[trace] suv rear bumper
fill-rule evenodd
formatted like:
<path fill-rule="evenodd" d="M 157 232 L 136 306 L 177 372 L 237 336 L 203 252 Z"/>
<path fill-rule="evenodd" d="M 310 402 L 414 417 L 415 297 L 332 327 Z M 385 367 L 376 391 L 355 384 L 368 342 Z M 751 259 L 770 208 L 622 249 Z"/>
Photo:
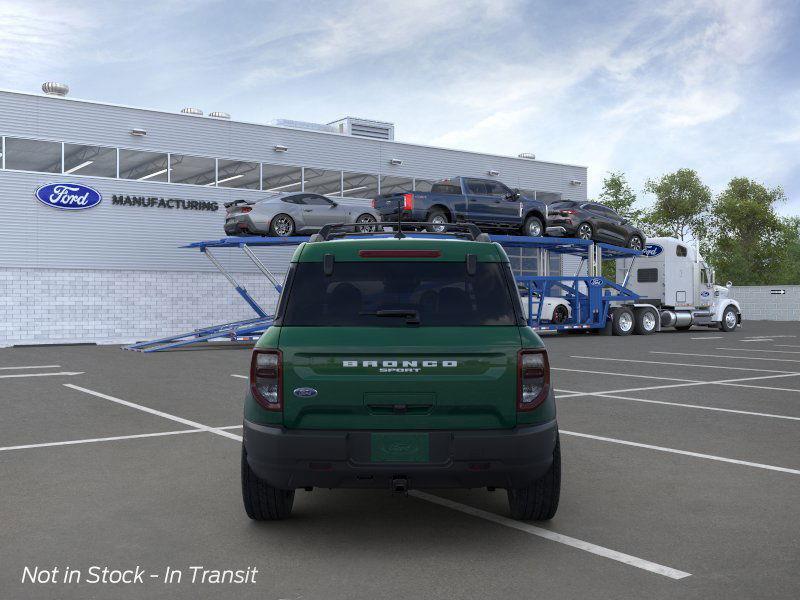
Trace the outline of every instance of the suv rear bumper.
<path fill-rule="evenodd" d="M 398 431 L 389 433 L 425 433 L 429 435 L 430 460 L 424 463 L 391 463 L 370 461 L 371 431 L 288 430 L 279 426 L 261 425 L 244 420 L 244 444 L 249 465 L 258 477 L 279 488 L 292 489 L 307 487 L 344 488 L 389 488 L 394 480 L 403 479 L 409 488 L 427 488 L 524 487 L 542 476 L 551 465 L 558 432 L 556 420 L 539 425 L 521 426 L 512 429 L 455 431 L 430 430 Z"/>

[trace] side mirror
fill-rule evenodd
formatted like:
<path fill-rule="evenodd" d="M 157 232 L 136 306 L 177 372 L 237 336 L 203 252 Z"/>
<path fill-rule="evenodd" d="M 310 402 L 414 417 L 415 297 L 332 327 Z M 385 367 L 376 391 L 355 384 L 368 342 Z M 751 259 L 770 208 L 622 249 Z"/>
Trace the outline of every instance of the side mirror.
<path fill-rule="evenodd" d="M 334 201 L 331 201 L 330 209 L 331 208 L 336 208 L 338 205 L 338 203 Z"/>
<path fill-rule="evenodd" d="M 733 282 L 729 281 L 726 284 L 726 286 L 729 290 L 732 287 L 732 283 Z"/>

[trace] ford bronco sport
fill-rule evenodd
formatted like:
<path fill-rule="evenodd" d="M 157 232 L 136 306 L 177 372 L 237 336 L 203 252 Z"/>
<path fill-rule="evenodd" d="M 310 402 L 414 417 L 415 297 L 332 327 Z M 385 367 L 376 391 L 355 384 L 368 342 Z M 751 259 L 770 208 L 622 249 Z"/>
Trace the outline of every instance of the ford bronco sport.
<path fill-rule="evenodd" d="M 259 521 L 289 517 L 297 488 L 372 488 L 402 491 L 414 488 L 506 488 L 512 517 L 545 521 L 556 513 L 560 489 L 560 452 L 555 405 L 547 353 L 540 338 L 526 324 L 506 252 L 473 225 L 449 225 L 447 234 L 392 234 L 349 235 L 346 226 L 329 226 L 295 251 L 273 323 L 254 348 L 244 411 L 244 433 L 241 466 L 243 500 L 248 517 Z"/>

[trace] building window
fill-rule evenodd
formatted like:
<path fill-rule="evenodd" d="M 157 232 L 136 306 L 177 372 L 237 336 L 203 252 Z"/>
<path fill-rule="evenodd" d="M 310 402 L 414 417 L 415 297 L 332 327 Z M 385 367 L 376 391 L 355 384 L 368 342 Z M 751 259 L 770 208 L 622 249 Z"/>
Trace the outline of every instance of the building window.
<path fill-rule="evenodd" d="M 280 165 L 262 164 L 262 190 L 273 192 L 298 192 L 302 190 L 302 169 L 299 167 Z"/>
<path fill-rule="evenodd" d="M 260 185 L 260 167 L 259 163 L 228 160 L 220 159 L 218 162 L 218 173 L 217 186 L 224 187 L 250 189 L 258 190 Z"/>
<path fill-rule="evenodd" d="M 64 147 L 64 174 L 70 174 L 117 178 L 117 148 L 70 144 L 66 143 Z"/>
<path fill-rule="evenodd" d="M 216 160 L 212 158 L 200 157 L 177 154 L 170 154 L 170 183 L 176 183 L 211 186 L 215 184 L 216 164 Z"/>
<path fill-rule="evenodd" d="M 5 137 L 5 169 L 35 171 L 49 173 L 61 173 L 62 159 L 62 143 L 52 142 Z"/>
<path fill-rule="evenodd" d="M 304 191 L 325 195 L 341 196 L 341 171 L 335 171 L 305 167 L 304 172 Z"/>
<path fill-rule="evenodd" d="M 413 191 L 413 178 L 391 176 L 385 175 L 380 178 L 380 194 L 389 194 L 410 192 Z"/>
<path fill-rule="evenodd" d="M 343 189 L 342 194 L 344 197 L 359 198 L 375 198 L 378 194 L 378 177 L 375 175 L 363 174 L 347 172 L 343 172 Z"/>
<path fill-rule="evenodd" d="M 154 152 L 150 152 L 122 149 L 119 152 L 119 177 L 124 179 L 139 180 L 143 180 L 155 182 L 168 182 L 168 158 L 167 154 Z"/>
<path fill-rule="evenodd" d="M 435 181 L 426 179 L 414 179 L 414 191 L 425 192 L 430 192 Z"/>

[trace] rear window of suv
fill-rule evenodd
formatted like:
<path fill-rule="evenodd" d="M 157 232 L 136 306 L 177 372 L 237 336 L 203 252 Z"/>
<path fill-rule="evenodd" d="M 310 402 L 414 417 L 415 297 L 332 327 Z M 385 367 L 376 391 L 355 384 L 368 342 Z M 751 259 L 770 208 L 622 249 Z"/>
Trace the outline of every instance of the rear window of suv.
<path fill-rule="evenodd" d="M 517 325 L 513 301 L 508 281 L 512 276 L 506 263 L 477 263 L 475 275 L 468 275 L 465 262 L 336 262 L 332 276 L 325 276 L 322 263 L 310 262 L 293 264 L 285 299 L 281 298 L 275 323 L 284 326 L 347 326 L 408 327 L 409 316 L 379 316 L 378 311 L 406 311 L 418 317 L 419 326 L 508 326 Z"/>

